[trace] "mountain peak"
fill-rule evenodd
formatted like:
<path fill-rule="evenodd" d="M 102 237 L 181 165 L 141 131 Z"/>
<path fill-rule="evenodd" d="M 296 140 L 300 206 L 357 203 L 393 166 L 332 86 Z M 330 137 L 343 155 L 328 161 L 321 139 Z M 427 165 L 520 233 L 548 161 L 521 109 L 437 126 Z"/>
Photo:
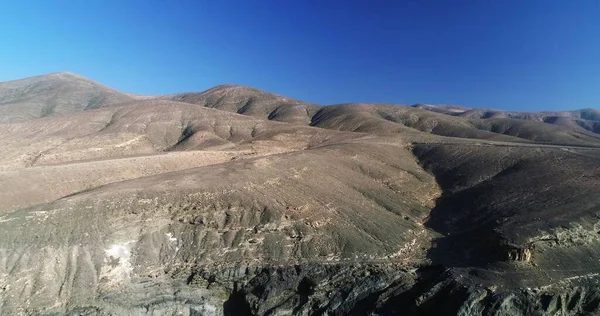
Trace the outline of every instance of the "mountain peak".
<path fill-rule="evenodd" d="M 64 79 L 72 79 L 92 82 L 94 81 L 90 79 L 81 75 L 72 72 L 62 71 L 64 72 L 59 72 L 49 73 L 45 75 L 43 75 L 38 77 L 44 78 L 44 77 L 48 78 L 48 77 Z"/>
<path fill-rule="evenodd" d="M 88 78 L 78 74 L 70 72 L 54 72 L 40 75 L 5 81 L 0 83 L 8 83 L 31 82 L 35 82 L 42 81 L 59 79 L 63 80 L 76 81 L 84 81 L 90 83 L 96 83 L 96 82 Z"/>

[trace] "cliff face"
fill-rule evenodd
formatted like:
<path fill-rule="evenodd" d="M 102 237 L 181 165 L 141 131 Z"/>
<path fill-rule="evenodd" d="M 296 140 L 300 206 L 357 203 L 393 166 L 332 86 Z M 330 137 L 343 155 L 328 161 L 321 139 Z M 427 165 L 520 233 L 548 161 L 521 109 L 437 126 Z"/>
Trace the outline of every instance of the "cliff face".
<path fill-rule="evenodd" d="M 443 113 L 400 107 L 357 104 L 317 109 L 308 105 L 257 91 L 228 86 L 204 93 L 179 96 L 182 102 L 156 97 L 126 101 L 0 125 L 0 315 L 536 315 L 595 315 L 600 313 L 600 213 L 600 153 L 591 134 L 544 127 L 537 132 L 547 133 L 544 143 L 535 142 L 535 134 L 518 134 L 502 129 L 482 130 L 459 116 L 446 120 Z M 277 110 L 281 117 L 261 117 Z"/>

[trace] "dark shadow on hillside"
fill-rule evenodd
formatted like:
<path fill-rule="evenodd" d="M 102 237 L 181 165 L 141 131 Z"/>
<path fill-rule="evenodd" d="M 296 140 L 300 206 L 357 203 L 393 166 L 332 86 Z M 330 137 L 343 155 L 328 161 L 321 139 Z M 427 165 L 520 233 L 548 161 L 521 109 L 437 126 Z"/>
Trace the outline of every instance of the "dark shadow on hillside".
<path fill-rule="evenodd" d="M 419 276 L 419 280 L 410 289 L 399 288 L 395 291 L 391 293 L 384 303 L 377 307 L 376 314 L 384 316 L 401 315 L 417 315 L 421 316 L 438 315 L 457 315 L 464 301 L 468 300 L 469 292 L 467 288 L 456 283 L 445 272 L 445 268 L 437 266 L 421 267 L 417 272 Z M 426 295 L 428 299 L 420 304 L 414 304 Z"/>
<path fill-rule="evenodd" d="M 234 291 L 229 297 L 227 301 L 224 302 L 223 307 L 223 315 L 228 316 L 248 316 L 253 314 L 249 305 L 245 298 L 245 292 L 241 291 Z"/>
<path fill-rule="evenodd" d="M 477 222 L 472 219 L 476 216 L 470 212 L 477 211 L 476 207 L 471 204 L 472 196 L 464 193 L 447 196 L 443 196 L 437 199 L 436 206 L 432 209 L 429 219 L 424 225 L 444 236 L 434 241 L 433 247 L 428 250 L 427 257 L 431 260 L 432 264 L 447 267 L 482 267 L 494 262 L 504 260 L 506 255 L 506 246 L 503 245 L 501 237 L 494 230 L 498 224 L 492 219 L 484 223 Z"/>

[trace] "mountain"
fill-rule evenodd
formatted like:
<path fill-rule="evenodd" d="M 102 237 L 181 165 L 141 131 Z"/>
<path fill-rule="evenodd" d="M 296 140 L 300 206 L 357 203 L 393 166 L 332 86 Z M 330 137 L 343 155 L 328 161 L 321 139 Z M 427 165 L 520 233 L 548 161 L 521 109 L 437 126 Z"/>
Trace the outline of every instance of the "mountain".
<path fill-rule="evenodd" d="M 310 125 L 331 129 L 382 134 L 389 133 L 407 133 L 407 128 L 443 136 L 476 139 L 521 142 L 535 141 L 539 143 L 588 146 L 600 146 L 600 136 L 580 128 L 572 128 L 562 125 L 553 125 L 531 120 L 507 118 L 495 118 L 481 119 L 457 117 L 452 115 L 444 115 L 439 112 L 415 107 L 380 104 L 344 104 L 324 107 L 314 115 Z"/>
<path fill-rule="evenodd" d="M 121 93 L 73 74 L 54 74 L 0 84 L 4 110 L 14 116 L 0 121 L 0 315 L 595 315 L 600 314 L 600 151 L 597 134 L 578 125 L 559 124 L 540 113 L 476 115 L 474 109 L 452 106 L 362 104 L 314 105 L 241 86 L 219 86 L 204 92 L 159 96 L 139 96 Z M 576 120 L 595 122 L 594 109 L 552 114 L 569 122 Z M 60 104 L 47 116 L 25 115 L 48 104 Z M 103 102 L 88 107 L 91 90 L 107 96 Z M 21 82 L 37 82 L 28 91 Z"/>
<path fill-rule="evenodd" d="M 91 109 L 117 103 L 127 102 L 133 100 L 130 96 L 75 74 L 63 72 L 6 82 L 0 82 L 0 122 L 15 122 Z"/>
<path fill-rule="evenodd" d="M 570 111 L 525 112 L 502 111 L 487 109 L 473 109 L 461 107 L 445 106 L 435 106 L 418 104 L 413 107 L 444 114 L 461 117 L 483 119 L 506 119 L 506 118 L 532 121 L 564 126 L 576 130 L 586 130 L 595 133 L 600 133 L 600 110 L 592 109 L 585 109 Z"/>
<path fill-rule="evenodd" d="M 257 90 L 249 87 L 233 85 L 221 85 L 199 93 L 183 93 L 165 96 L 160 98 L 181 102 L 184 102 L 236 113 L 247 115 L 259 118 L 266 118 L 270 120 L 293 123 L 308 123 L 320 106 Z"/>

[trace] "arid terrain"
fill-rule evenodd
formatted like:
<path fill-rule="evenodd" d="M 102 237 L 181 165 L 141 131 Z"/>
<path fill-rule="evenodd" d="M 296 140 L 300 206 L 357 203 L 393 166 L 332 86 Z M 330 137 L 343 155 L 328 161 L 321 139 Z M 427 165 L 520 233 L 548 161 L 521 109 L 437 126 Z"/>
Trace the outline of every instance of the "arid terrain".
<path fill-rule="evenodd" d="M 441 105 L 342 104 L 316 105 L 243 86 L 223 85 L 204 91 L 158 96 L 141 96 L 121 92 L 72 73 L 57 73 L 0 83 L 0 315 L 600 315 L 600 110 L 588 109 L 560 112 L 524 113 Z"/>

